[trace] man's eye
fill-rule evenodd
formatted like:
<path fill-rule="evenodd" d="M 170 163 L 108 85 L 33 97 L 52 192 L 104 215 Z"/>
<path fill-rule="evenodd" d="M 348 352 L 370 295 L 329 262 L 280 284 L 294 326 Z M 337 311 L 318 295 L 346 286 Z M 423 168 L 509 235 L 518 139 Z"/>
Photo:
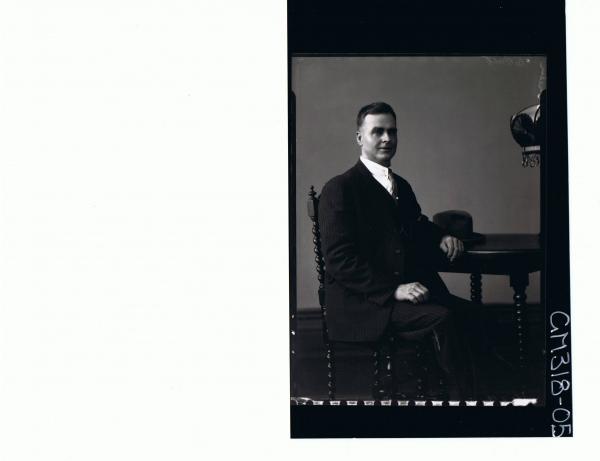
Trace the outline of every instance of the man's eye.
<path fill-rule="evenodd" d="M 374 134 L 380 136 L 383 134 L 383 129 L 377 128 L 375 129 L 374 130 Z"/>

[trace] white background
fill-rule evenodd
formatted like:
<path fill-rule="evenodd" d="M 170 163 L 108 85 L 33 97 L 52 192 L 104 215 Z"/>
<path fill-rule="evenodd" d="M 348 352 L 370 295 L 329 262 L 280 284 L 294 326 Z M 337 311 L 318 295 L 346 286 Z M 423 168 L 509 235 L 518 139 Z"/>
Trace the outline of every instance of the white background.
<path fill-rule="evenodd" d="M 377 455 L 433 457 L 453 452 L 462 459 L 526 459 L 540 455 L 561 460 L 594 439 L 597 410 L 599 318 L 595 291 L 599 213 L 597 144 L 598 68 L 596 48 L 600 7 L 594 0 L 568 1 L 568 48 L 572 298 L 575 363 L 575 440 L 369 440 L 289 441 L 287 321 L 288 303 L 286 77 L 285 1 L 194 1 L 19 1 L 0 2 L 0 460 L 263 459 L 365 459 Z"/>

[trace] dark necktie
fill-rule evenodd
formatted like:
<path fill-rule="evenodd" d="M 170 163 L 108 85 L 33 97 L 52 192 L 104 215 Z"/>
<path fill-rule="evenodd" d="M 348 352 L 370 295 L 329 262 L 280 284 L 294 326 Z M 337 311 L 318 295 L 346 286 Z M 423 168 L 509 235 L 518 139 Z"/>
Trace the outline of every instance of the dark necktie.
<path fill-rule="evenodd" d="M 398 191 L 396 182 L 392 173 L 391 169 L 388 169 L 388 179 L 390 180 L 391 184 L 391 194 L 395 201 L 396 200 L 398 199 Z"/>

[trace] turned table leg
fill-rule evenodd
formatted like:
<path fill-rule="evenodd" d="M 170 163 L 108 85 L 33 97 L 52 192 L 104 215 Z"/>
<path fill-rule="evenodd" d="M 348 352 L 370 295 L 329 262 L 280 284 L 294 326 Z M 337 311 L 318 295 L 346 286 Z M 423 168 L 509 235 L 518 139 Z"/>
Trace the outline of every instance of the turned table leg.
<path fill-rule="evenodd" d="M 525 320 L 526 294 L 526 288 L 529 282 L 528 273 L 514 273 L 510 275 L 510 285 L 514 291 L 515 323 L 516 327 L 517 341 L 518 367 L 519 372 L 520 392 L 523 396 L 525 392 L 526 366 L 527 358 L 526 345 L 527 325 Z"/>

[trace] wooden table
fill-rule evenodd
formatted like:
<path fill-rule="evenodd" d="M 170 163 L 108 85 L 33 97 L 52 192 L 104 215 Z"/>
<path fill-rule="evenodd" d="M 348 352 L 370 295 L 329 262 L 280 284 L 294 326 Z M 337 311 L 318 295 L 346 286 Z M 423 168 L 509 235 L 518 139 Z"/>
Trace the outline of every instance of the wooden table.
<path fill-rule="evenodd" d="M 471 280 L 471 301 L 482 304 L 482 274 L 509 275 L 510 285 L 514 291 L 515 324 L 516 328 L 518 353 L 518 364 L 521 374 L 525 372 L 526 362 L 525 342 L 527 331 L 527 326 L 524 320 L 524 310 L 526 306 L 526 289 L 529 283 L 529 273 L 541 270 L 543 265 L 543 254 L 538 234 L 486 234 L 483 242 L 468 245 L 463 256 L 454 262 L 441 262 L 437 270 L 440 272 L 469 273 Z"/>

